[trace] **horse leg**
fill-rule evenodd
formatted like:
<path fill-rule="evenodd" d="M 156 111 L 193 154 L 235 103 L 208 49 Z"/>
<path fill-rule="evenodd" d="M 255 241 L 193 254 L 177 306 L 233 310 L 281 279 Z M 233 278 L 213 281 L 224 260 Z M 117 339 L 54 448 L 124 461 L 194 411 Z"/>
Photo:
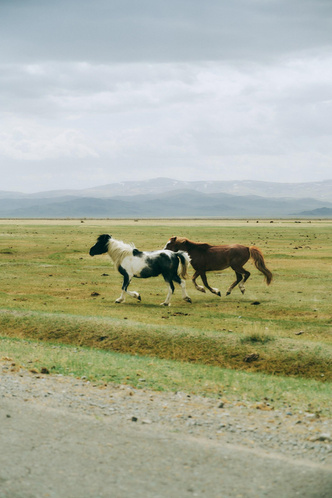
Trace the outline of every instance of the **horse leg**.
<path fill-rule="evenodd" d="M 201 276 L 203 283 L 208 290 L 214 294 L 218 295 L 220 298 L 221 294 L 219 290 L 220 289 L 210 287 L 208 283 L 207 278 L 205 273 L 201 273 Z"/>
<path fill-rule="evenodd" d="M 249 272 L 242 267 L 237 267 L 236 269 L 232 267 L 236 274 L 237 279 L 236 280 L 229 288 L 226 294 L 227 295 L 229 295 L 234 287 L 237 285 L 239 285 L 240 290 L 243 295 L 245 291 L 244 283 L 248 280 L 250 276 L 250 272 Z"/>
<path fill-rule="evenodd" d="M 230 295 L 232 290 L 234 289 L 236 285 L 240 284 L 240 283 L 242 279 L 242 274 L 234 270 L 236 274 L 236 279 L 229 288 L 226 293 L 226 295 Z M 241 290 L 241 287 L 240 288 Z"/>
<path fill-rule="evenodd" d="M 192 279 L 193 284 L 194 284 L 196 289 L 201 292 L 205 293 L 206 292 L 204 287 L 197 284 L 196 280 L 200 275 L 201 274 L 197 271 L 196 271 L 193 276 Z"/>
<path fill-rule="evenodd" d="M 118 299 L 116 299 L 115 303 L 120 303 L 125 301 L 125 292 L 123 289 L 120 296 Z"/>
<path fill-rule="evenodd" d="M 186 286 L 186 281 L 181 279 L 181 283 L 180 284 L 182 292 L 182 296 L 183 300 L 184 300 L 189 303 L 192 303 L 192 301 L 188 294 L 187 295 Z"/>
<path fill-rule="evenodd" d="M 132 297 L 135 298 L 139 301 L 141 301 L 141 297 L 139 293 L 135 291 L 130 291 L 126 290 L 126 293 Z"/>
<path fill-rule="evenodd" d="M 244 275 L 243 279 L 244 280 L 239 283 L 239 287 L 242 293 L 243 295 L 245 291 L 244 283 L 248 280 L 248 279 L 250 276 L 250 272 L 242 268 L 243 274 Z"/>
<path fill-rule="evenodd" d="M 141 301 L 141 298 L 138 292 L 134 291 L 128 291 L 128 287 L 131 281 L 132 277 L 131 275 L 130 277 L 126 270 L 120 266 L 119 268 L 119 272 L 123 275 L 124 278 L 122 288 L 122 292 L 119 298 L 114 302 L 119 303 L 126 301 L 125 300 L 125 293 Z"/>
<path fill-rule="evenodd" d="M 187 295 L 186 287 L 186 283 L 184 279 L 182 279 L 177 275 L 176 274 L 173 278 L 173 280 L 181 286 L 182 295 L 182 299 L 186 301 L 187 302 L 192 303 L 192 301 L 188 294 Z"/>
<path fill-rule="evenodd" d="M 170 281 L 169 281 L 165 279 L 165 280 L 168 285 L 168 292 L 165 301 L 162 303 L 160 304 L 163 306 L 169 306 L 170 304 L 171 297 L 174 292 L 174 285 L 171 279 Z"/>

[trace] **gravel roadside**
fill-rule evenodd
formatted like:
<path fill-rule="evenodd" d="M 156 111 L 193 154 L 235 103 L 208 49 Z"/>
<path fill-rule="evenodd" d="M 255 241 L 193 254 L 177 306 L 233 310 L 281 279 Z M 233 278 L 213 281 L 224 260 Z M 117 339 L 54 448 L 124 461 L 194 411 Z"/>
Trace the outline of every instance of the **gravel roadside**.
<path fill-rule="evenodd" d="M 294 414 L 290 411 L 274 410 L 268 403 L 254 404 L 213 399 L 182 393 L 164 393 L 132 388 L 126 385 L 95 385 L 84 379 L 36 373 L 18 367 L 9 359 L 2 359 L 0 363 L 0 409 L 0 439 L 1 447 L 7 449 L 0 459 L 0 498 L 43 496 L 161 496 L 220 496 L 227 497 L 276 496 L 327 497 L 332 495 L 332 421 L 310 413 Z M 36 494 L 31 486 L 32 495 L 24 488 L 27 479 L 22 477 L 21 484 L 10 475 L 10 459 L 20 465 L 12 451 L 22 452 L 25 429 L 11 426 L 18 419 L 27 420 L 29 415 L 39 421 L 41 434 L 44 422 L 53 420 L 54 427 L 61 423 L 71 427 L 72 435 L 75 427 L 86 428 L 92 441 L 96 441 L 106 430 L 113 431 L 113 440 L 123 434 L 127 442 L 136 438 L 137 453 L 135 462 L 141 460 L 141 452 L 152 457 L 142 456 L 143 460 L 147 466 L 133 470 L 133 475 L 152 471 L 161 455 L 165 458 L 169 451 L 168 467 L 161 462 L 149 484 L 142 487 L 142 495 L 136 477 L 129 484 L 128 475 L 123 484 L 116 483 L 112 493 L 85 486 L 83 494 L 73 476 L 73 488 L 66 484 L 69 495 L 63 489 L 60 494 L 53 488 L 41 485 L 42 494 Z M 167 468 L 174 473 L 179 466 L 183 469 L 175 482 L 175 489 L 163 488 L 159 480 Z M 225 488 L 221 495 L 214 487 L 220 478 L 220 460 L 223 456 L 223 468 L 234 481 L 227 486 L 225 474 L 222 481 Z M 266 462 L 270 462 L 267 469 L 256 477 L 256 485 L 253 489 L 247 479 L 254 479 L 255 468 L 263 467 Z M 194 457 L 194 452 L 204 459 L 187 469 L 183 465 L 183 459 L 189 460 Z M 230 486 L 243 472 L 247 483 L 237 482 L 237 495 L 230 491 Z M 235 456 L 224 456 L 232 448 L 238 452 Z M 53 440 L 53 456 L 58 450 L 55 436 Z M 38 426 L 34 432 L 30 427 L 30 437 L 38 436 Z M 299 482 L 291 473 L 287 481 L 287 473 L 292 467 Z M 161 454 L 154 449 L 154 444 L 163 449 Z M 240 465 L 235 476 L 231 474 L 236 469 L 235 461 Z M 250 477 L 244 472 L 245 468 L 251 468 Z M 279 491 L 288 482 L 288 491 Z M 135 452 L 130 450 L 126 458 L 131 458 Z M 46 424 L 43 431 L 48 434 L 49 428 Z M 225 457 L 229 464 L 233 461 L 229 469 L 225 463 Z M 104 475 L 105 486 L 110 484 Z M 122 461 L 117 453 L 117 464 Z M 188 480 L 196 483 L 192 488 Z M 204 467 L 209 460 L 209 469 Z M 195 466 L 195 477 L 191 473 Z M 38 478 L 34 485 L 38 487 Z M 182 455 L 183 450 L 189 454 Z M 98 469 L 103 467 L 99 462 Z"/>

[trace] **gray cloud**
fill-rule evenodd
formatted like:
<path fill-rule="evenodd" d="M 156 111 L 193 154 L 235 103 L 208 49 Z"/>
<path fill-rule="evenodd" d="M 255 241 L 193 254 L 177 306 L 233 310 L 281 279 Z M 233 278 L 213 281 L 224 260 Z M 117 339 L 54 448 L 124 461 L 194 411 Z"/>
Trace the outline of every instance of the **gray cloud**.
<path fill-rule="evenodd" d="M 160 62 L 245 59 L 266 60 L 291 52 L 315 49 L 330 45 L 332 5 L 329 0 L 235 0 L 231 2 L 224 0 L 158 0 L 95 0 L 59 0 L 55 3 L 42 0 L 18 0 L 1 2 L 1 45 L 6 47 L 7 61 L 54 60 L 84 61 L 105 63 L 122 62 Z"/>
<path fill-rule="evenodd" d="M 136 178 L 148 178 L 162 175 L 183 179 L 250 179 L 278 181 L 306 181 L 331 177 L 330 168 L 331 161 L 332 49 L 331 43 L 332 3 L 324 0 L 292 0 L 185 1 L 81 0 L 47 2 L 40 0 L 1 1 L 0 8 L 0 44 L 6 48 L 0 58 L 0 166 L 7 173 L 0 189 L 35 190 L 70 187 L 77 188 Z"/>

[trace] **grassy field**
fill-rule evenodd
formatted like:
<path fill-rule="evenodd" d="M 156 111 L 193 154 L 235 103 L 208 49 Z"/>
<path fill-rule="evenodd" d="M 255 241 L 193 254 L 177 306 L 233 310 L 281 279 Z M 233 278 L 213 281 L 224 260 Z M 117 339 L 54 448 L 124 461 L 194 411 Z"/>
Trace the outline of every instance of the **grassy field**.
<path fill-rule="evenodd" d="M 274 393 L 274 398 L 286 399 L 285 381 L 294 401 L 294 393 L 306 403 L 314 394 L 320 408 L 327 412 L 332 376 L 332 318 L 331 305 L 332 221 L 300 221 L 177 220 L 0 220 L 0 255 L 1 277 L 0 298 L 1 352 L 23 363 L 34 361 L 33 352 L 38 344 L 40 362 L 57 372 L 65 369 L 59 359 L 55 362 L 50 352 L 55 347 L 67 352 L 79 347 L 81 361 L 69 372 L 110 381 L 137 383 L 143 370 L 146 385 L 157 388 L 181 389 L 182 384 L 199 393 L 219 393 L 231 382 L 219 376 L 236 379 L 236 392 L 241 391 L 253 399 L 264 389 Z M 220 289 L 223 297 L 197 292 L 189 279 L 186 286 L 194 304 L 182 302 L 180 288 L 176 289 L 169 308 L 159 306 L 168 292 L 162 277 L 145 280 L 134 279 L 130 288 L 140 292 L 143 302 L 138 302 L 128 296 L 124 304 L 113 303 L 120 294 L 122 278 L 115 270 L 108 256 L 89 257 L 88 252 L 100 233 L 109 233 L 118 239 L 134 243 L 141 250 L 162 248 L 172 234 L 213 243 L 240 243 L 261 247 L 267 266 L 274 274 L 273 283 L 267 288 L 262 274 L 249 262 L 246 267 L 252 273 L 243 296 L 237 287 L 229 297 L 224 294 L 235 276 L 232 270 L 209 274 L 209 284 Z M 94 365 L 106 355 L 109 363 L 109 375 L 104 365 L 99 375 Z M 91 356 L 89 361 L 82 361 L 83 351 Z M 177 376 L 184 380 L 172 383 Z M 41 344 L 46 354 L 40 353 Z M 92 362 L 91 355 L 98 355 Z"/>

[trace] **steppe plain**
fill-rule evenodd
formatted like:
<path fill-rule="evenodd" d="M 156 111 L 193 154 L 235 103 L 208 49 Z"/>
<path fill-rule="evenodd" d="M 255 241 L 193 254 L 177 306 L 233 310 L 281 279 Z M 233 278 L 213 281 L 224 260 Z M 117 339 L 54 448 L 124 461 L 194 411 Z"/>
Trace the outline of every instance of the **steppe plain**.
<path fill-rule="evenodd" d="M 1 309 L 2 421 L 1 439 L 12 455 L 1 463 L 0 496 L 168 496 L 172 494 L 184 496 L 328 496 L 332 488 L 331 469 L 331 339 L 332 319 L 330 301 L 332 249 L 332 222 L 328 220 L 84 220 L 0 220 Z M 240 243 L 260 246 L 275 280 L 266 288 L 262 276 L 250 263 L 246 267 L 252 272 L 243 297 L 237 288 L 228 298 L 224 295 L 234 276 L 231 270 L 209 274 L 210 284 L 221 289 L 222 297 L 196 292 L 189 279 L 187 285 L 193 304 L 184 303 L 177 288 L 170 308 L 159 307 L 167 289 L 162 279 L 134 280 L 130 286 L 142 294 L 141 304 L 130 299 L 120 306 L 114 303 L 120 292 L 121 280 L 107 256 L 91 259 L 87 253 L 99 233 L 109 233 L 144 250 L 162 248 L 172 234 L 213 243 Z M 89 468 L 69 465 L 69 441 L 75 439 L 76 429 L 84 427 L 92 433 L 73 442 L 74 454 L 79 447 L 93 459 Z M 49 480 L 41 476 L 38 467 L 52 447 L 56 456 L 53 470 L 47 464 Z M 37 432 L 29 425 L 35 416 L 40 426 L 40 437 L 56 426 L 62 434 L 49 432 L 48 445 L 33 440 Z M 121 448 L 131 446 L 135 449 L 126 462 L 119 458 Z M 29 443 L 23 451 L 21 437 L 25 419 Z M 19 478 L 13 474 L 10 461 L 15 463 Z M 66 433 L 65 426 L 70 420 L 71 436 Z M 31 459 L 37 446 L 39 459 Z M 89 482 L 85 495 L 79 490 Z M 187 448 L 190 453 L 182 454 L 180 448 Z M 29 472 L 25 461 L 30 458 Z"/>

